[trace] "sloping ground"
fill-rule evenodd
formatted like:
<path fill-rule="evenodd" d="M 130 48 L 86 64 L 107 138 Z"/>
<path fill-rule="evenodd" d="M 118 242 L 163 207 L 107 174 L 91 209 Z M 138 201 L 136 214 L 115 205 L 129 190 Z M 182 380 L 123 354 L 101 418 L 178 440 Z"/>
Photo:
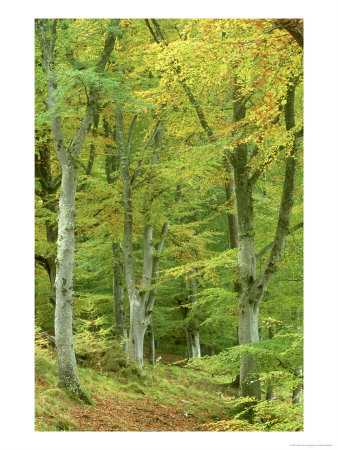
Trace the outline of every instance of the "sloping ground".
<path fill-rule="evenodd" d="M 146 367 L 146 374 L 141 376 L 131 365 L 109 373 L 86 367 L 79 368 L 79 376 L 86 393 L 91 400 L 91 404 L 85 403 L 66 390 L 61 390 L 57 385 L 57 368 L 53 351 L 37 347 L 36 355 L 36 395 L 35 400 L 36 412 L 35 431 L 192 431 L 207 430 L 202 425 L 221 419 L 225 419 L 227 410 L 223 401 L 227 393 L 220 393 L 224 379 L 208 378 L 208 375 L 186 369 L 159 364 Z"/>

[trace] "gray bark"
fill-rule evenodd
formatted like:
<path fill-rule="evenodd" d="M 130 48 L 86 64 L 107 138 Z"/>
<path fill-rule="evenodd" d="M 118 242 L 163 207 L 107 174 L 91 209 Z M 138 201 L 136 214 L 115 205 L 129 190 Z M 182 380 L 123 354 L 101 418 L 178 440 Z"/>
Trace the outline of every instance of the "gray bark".
<path fill-rule="evenodd" d="M 199 337 L 199 324 L 197 318 L 191 317 L 188 321 L 186 329 L 187 345 L 187 354 L 189 358 L 201 357 L 201 353 Z M 197 302 L 197 297 L 198 285 L 197 281 L 196 276 L 192 276 L 192 278 L 187 279 L 186 284 L 187 286 L 189 299 L 192 304 Z"/>
<path fill-rule="evenodd" d="M 132 195 L 132 185 L 135 181 L 142 167 L 142 160 L 145 150 L 159 132 L 159 135 L 155 141 L 155 152 L 152 159 L 151 169 L 154 170 L 158 162 L 161 150 L 161 131 L 159 127 L 160 122 L 157 123 L 154 131 L 151 135 L 141 153 L 141 158 L 133 175 L 129 174 L 129 156 L 132 140 L 132 133 L 136 118 L 136 115 L 131 124 L 127 145 L 125 142 L 123 116 L 123 105 L 117 102 L 115 111 L 116 125 L 115 140 L 119 152 L 120 170 L 123 186 L 124 222 L 124 251 L 126 282 L 130 306 L 130 324 L 127 351 L 128 360 L 133 361 L 143 370 L 143 349 L 145 332 L 150 323 L 152 311 L 156 297 L 157 291 L 154 285 L 158 281 L 160 259 L 166 235 L 169 228 L 169 221 L 163 224 L 159 240 L 154 247 L 153 242 L 153 229 L 150 212 L 152 195 L 149 191 L 145 202 L 144 213 L 145 222 L 143 234 L 143 268 L 141 280 L 137 284 L 135 269 L 135 259 L 133 245 L 133 218 Z"/>
<path fill-rule="evenodd" d="M 155 364 L 156 353 L 155 346 L 155 339 L 154 334 L 152 321 L 150 321 L 149 328 L 149 363 L 151 364 Z"/>
<path fill-rule="evenodd" d="M 129 172 L 129 155 L 131 140 L 125 145 L 123 115 L 123 106 L 117 102 L 115 111 L 116 127 L 115 139 L 119 154 L 121 176 L 123 184 L 124 224 L 124 250 L 125 266 L 126 282 L 130 306 L 130 325 L 127 349 L 127 354 L 128 360 L 133 361 L 142 369 L 143 367 L 143 346 L 144 336 L 147 326 L 145 319 L 145 310 L 144 299 L 136 285 L 135 262 L 132 238 L 133 238 L 133 224 L 132 201 L 131 179 Z M 147 277 L 144 273 L 143 280 Z"/>
<path fill-rule="evenodd" d="M 57 252 L 56 297 L 55 322 L 55 332 L 59 373 L 59 386 L 70 388 L 75 392 L 80 395 L 81 391 L 80 383 L 78 378 L 75 354 L 73 345 L 72 322 L 73 294 L 74 242 L 75 200 L 77 173 L 76 168 L 65 165 L 62 168 L 62 191 L 60 197 L 59 207 Z"/>
<path fill-rule="evenodd" d="M 127 350 L 127 342 L 128 336 L 126 322 L 126 315 L 124 305 L 124 288 L 123 284 L 124 274 L 124 260 L 123 247 L 121 241 L 113 238 L 112 248 L 113 256 L 113 284 L 114 306 L 114 311 L 116 334 L 117 339 L 120 343 L 125 351 Z M 118 165 L 117 158 L 113 156 L 112 150 L 111 146 L 107 146 L 106 151 L 105 169 L 106 173 L 107 183 L 111 185 L 116 181 L 116 176 L 112 176 L 112 172 L 116 172 L 118 169 Z M 112 133 L 107 121 L 104 121 L 105 137 L 109 137 Z"/>
<path fill-rule="evenodd" d="M 48 95 L 47 105 L 51 115 L 51 123 L 54 145 L 62 170 L 61 191 L 59 202 L 57 252 L 55 284 L 56 288 L 55 333 L 59 378 L 59 385 L 72 390 L 79 396 L 83 395 L 78 377 L 76 361 L 73 343 L 72 322 L 73 300 L 74 235 L 75 215 L 76 215 L 75 198 L 77 179 L 77 167 L 78 157 L 94 118 L 97 106 L 99 91 L 97 86 L 91 88 L 86 111 L 82 121 L 75 135 L 68 148 L 66 147 L 61 118 L 57 97 L 57 84 L 55 74 L 55 62 L 54 49 L 57 35 L 56 30 L 57 20 L 39 19 L 36 23 L 36 29 L 42 53 L 42 62 L 47 79 Z M 97 73 L 102 73 L 113 49 L 115 42 L 115 35 L 109 30 L 104 47 L 95 69 Z"/>
<path fill-rule="evenodd" d="M 57 206 L 57 199 L 55 194 L 61 183 L 61 176 L 57 176 L 53 177 L 51 168 L 50 153 L 50 148 L 47 142 L 37 146 L 37 153 L 35 161 L 35 175 L 40 184 L 40 189 L 36 190 L 36 194 L 40 197 L 43 203 L 43 207 L 51 212 L 51 213 L 56 214 Z M 50 282 L 50 300 L 54 307 L 56 301 L 55 284 L 56 266 L 55 262 L 56 252 L 57 228 L 57 222 L 48 217 L 45 222 L 46 235 L 47 241 L 53 249 L 49 249 L 47 255 L 36 255 L 36 260 L 41 261 L 48 274 Z"/>
<path fill-rule="evenodd" d="M 125 352 L 127 348 L 127 335 L 126 318 L 124 304 L 123 274 L 123 251 L 121 242 L 117 241 L 112 243 L 113 257 L 113 283 L 114 305 L 114 311 L 116 331 L 116 335 L 117 339 L 121 344 Z"/>
<path fill-rule="evenodd" d="M 238 218 L 236 212 L 236 199 L 234 179 L 234 174 L 233 167 L 229 163 L 227 154 L 225 157 L 225 163 L 224 163 L 226 171 L 229 175 L 229 179 L 225 184 L 225 188 L 227 205 L 228 209 L 232 211 L 232 213 L 227 213 L 230 243 L 230 248 L 233 249 L 238 247 Z"/>
<path fill-rule="evenodd" d="M 232 160 L 234 169 L 238 216 L 239 232 L 238 266 L 239 304 L 239 341 L 240 345 L 258 342 L 258 324 L 260 304 L 271 280 L 278 267 L 280 259 L 285 247 L 286 236 L 288 235 L 291 215 L 296 167 L 296 158 L 297 138 L 296 133 L 290 156 L 287 158 L 283 188 L 278 221 L 274 239 L 268 259 L 260 274 L 256 277 L 256 261 L 254 239 L 253 210 L 253 202 L 252 191 L 254 183 L 250 179 L 247 171 L 248 151 L 246 144 L 241 144 L 235 149 Z M 242 357 L 240 365 L 240 377 L 241 395 L 261 398 L 261 389 L 259 379 L 259 369 L 257 363 L 249 353 Z M 286 130 L 290 130 L 295 127 L 294 114 L 294 102 L 295 86 L 291 85 L 288 90 L 285 109 Z M 245 108 L 240 99 L 236 98 L 237 93 L 235 88 L 234 115 L 235 122 L 245 117 Z"/>
<path fill-rule="evenodd" d="M 301 385 L 293 389 L 292 396 L 292 403 L 294 404 L 298 404 L 302 402 L 302 397 L 303 389 Z M 302 369 L 300 366 L 297 370 L 299 376 L 301 377 L 303 373 Z"/>
<path fill-rule="evenodd" d="M 303 386 L 304 385 L 300 384 L 293 389 L 292 396 L 292 403 L 295 404 L 301 403 L 302 401 Z M 297 367 L 295 375 L 296 377 L 303 378 L 303 369 L 301 365 Z M 299 310 L 295 307 L 295 314 L 296 322 L 299 322 L 300 318 L 299 314 Z M 300 327 L 297 324 L 296 328 L 299 330 Z"/>
<path fill-rule="evenodd" d="M 49 257 L 45 257 L 41 255 L 35 255 L 35 260 L 43 266 L 46 270 L 48 274 L 50 283 L 50 300 L 53 306 L 54 307 L 55 307 L 55 303 L 56 293 L 55 287 L 56 267 L 55 259 L 53 256 Z"/>
<path fill-rule="evenodd" d="M 272 401 L 271 400 L 273 399 L 273 387 L 272 380 L 268 380 L 266 388 L 266 400 Z M 272 326 L 269 326 L 268 331 L 269 335 L 269 339 L 273 339 L 274 335 L 274 331 Z"/>

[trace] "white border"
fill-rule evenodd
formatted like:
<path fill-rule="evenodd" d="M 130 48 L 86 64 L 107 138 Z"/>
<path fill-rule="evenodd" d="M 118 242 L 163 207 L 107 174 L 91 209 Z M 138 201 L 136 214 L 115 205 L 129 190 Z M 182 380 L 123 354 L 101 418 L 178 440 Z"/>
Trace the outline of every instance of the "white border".
<path fill-rule="evenodd" d="M 89 1 L 59 1 L 54 3 L 43 1 L 17 2 L 3 7 L 1 32 L 2 86 L 1 104 L 2 124 L 1 184 L 2 202 L 1 238 L 5 254 L 1 254 L 2 272 L 2 304 L 1 407 L 2 413 L 0 446 L 7 450 L 102 449 L 112 449 L 121 446 L 126 449 L 136 446 L 140 449 L 177 448 L 278 449 L 289 448 L 291 444 L 332 444 L 337 449 L 337 330 L 337 237 L 337 102 L 337 18 L 337 4 L 334 0 L 317 2 L 288 0 L 282 2 L 241 0 L 237 2 L 208 1 L 199 4 L 172 0 L 164 4 L 158 1 L 123 2 Z M 156 17 L 305 17 L 305 208 L 305 397 L 306 415 L 304 433 L 103 433 L 82 432 L 69 433 L 33 432 L 33 292 L 33 94 L 33 18 L 38 17 L 133 17 Z"/>

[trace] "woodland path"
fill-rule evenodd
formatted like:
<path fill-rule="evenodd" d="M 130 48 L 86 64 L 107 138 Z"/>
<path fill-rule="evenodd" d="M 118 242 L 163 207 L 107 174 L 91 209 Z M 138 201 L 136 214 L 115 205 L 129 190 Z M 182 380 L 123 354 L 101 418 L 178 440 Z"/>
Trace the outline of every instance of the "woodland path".
<path fill-rule="evenodd" d="M 82 406 L 77 408 L 72 414 L 72 419 L 77 422 L 78 431 L 201 431 L 201 421 L 189 413 L 183 410 L 184 406 L 180 410 L 172 406 L 161 406 L 155 403 L 150 399 L 128 399 L 95 397 L 96 406 Z"/>

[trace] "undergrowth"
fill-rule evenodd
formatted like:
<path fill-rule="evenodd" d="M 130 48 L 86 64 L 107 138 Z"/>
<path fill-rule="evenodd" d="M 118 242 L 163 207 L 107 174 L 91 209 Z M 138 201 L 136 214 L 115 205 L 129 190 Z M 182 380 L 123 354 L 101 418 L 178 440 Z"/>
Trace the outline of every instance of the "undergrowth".
<path fill-rule="evenodd" d="M 143 373 L 135 364 L 126 361 L 121 349 L 114 341 L 103 347 L 97 347 L 96 351 L 80 352 L 78 362 L 79 379 L 87 401 L 81 400 L 71 392 L 58 387 L 58 378 L 54 347 L 43 338 L 39 337 L 36 341 L 36 384 L 35 407 L 36 416 L 35 427 L 36 431 L 78 431 L 77 411 L 81 408 L 98 408 L 98 401 L 106 399 L 119 401 L 125 399 L 137 405 L 139 400 L 146 399 L 156 406 L 173 407 L 181 414 L 192 416 L 201 423 L 201 429 L 207 431 L 297 431 L 302 429 L 302 415 L 301 404 L 293 405 L 288 401 L 263 401 L 251 406 L 256 419 L 250 423 L 245 418 L 245 411 L 240 404 L 244 400 L 237 397 L 239 392 L 229 386 L 233 378 L 227 371 L 211 373 L 202 370 L 201 365 L 188 367 L 160 364 L 150 365 L 146 363 Z M 246 406 L 251 399 L 244 399 Z"/>

